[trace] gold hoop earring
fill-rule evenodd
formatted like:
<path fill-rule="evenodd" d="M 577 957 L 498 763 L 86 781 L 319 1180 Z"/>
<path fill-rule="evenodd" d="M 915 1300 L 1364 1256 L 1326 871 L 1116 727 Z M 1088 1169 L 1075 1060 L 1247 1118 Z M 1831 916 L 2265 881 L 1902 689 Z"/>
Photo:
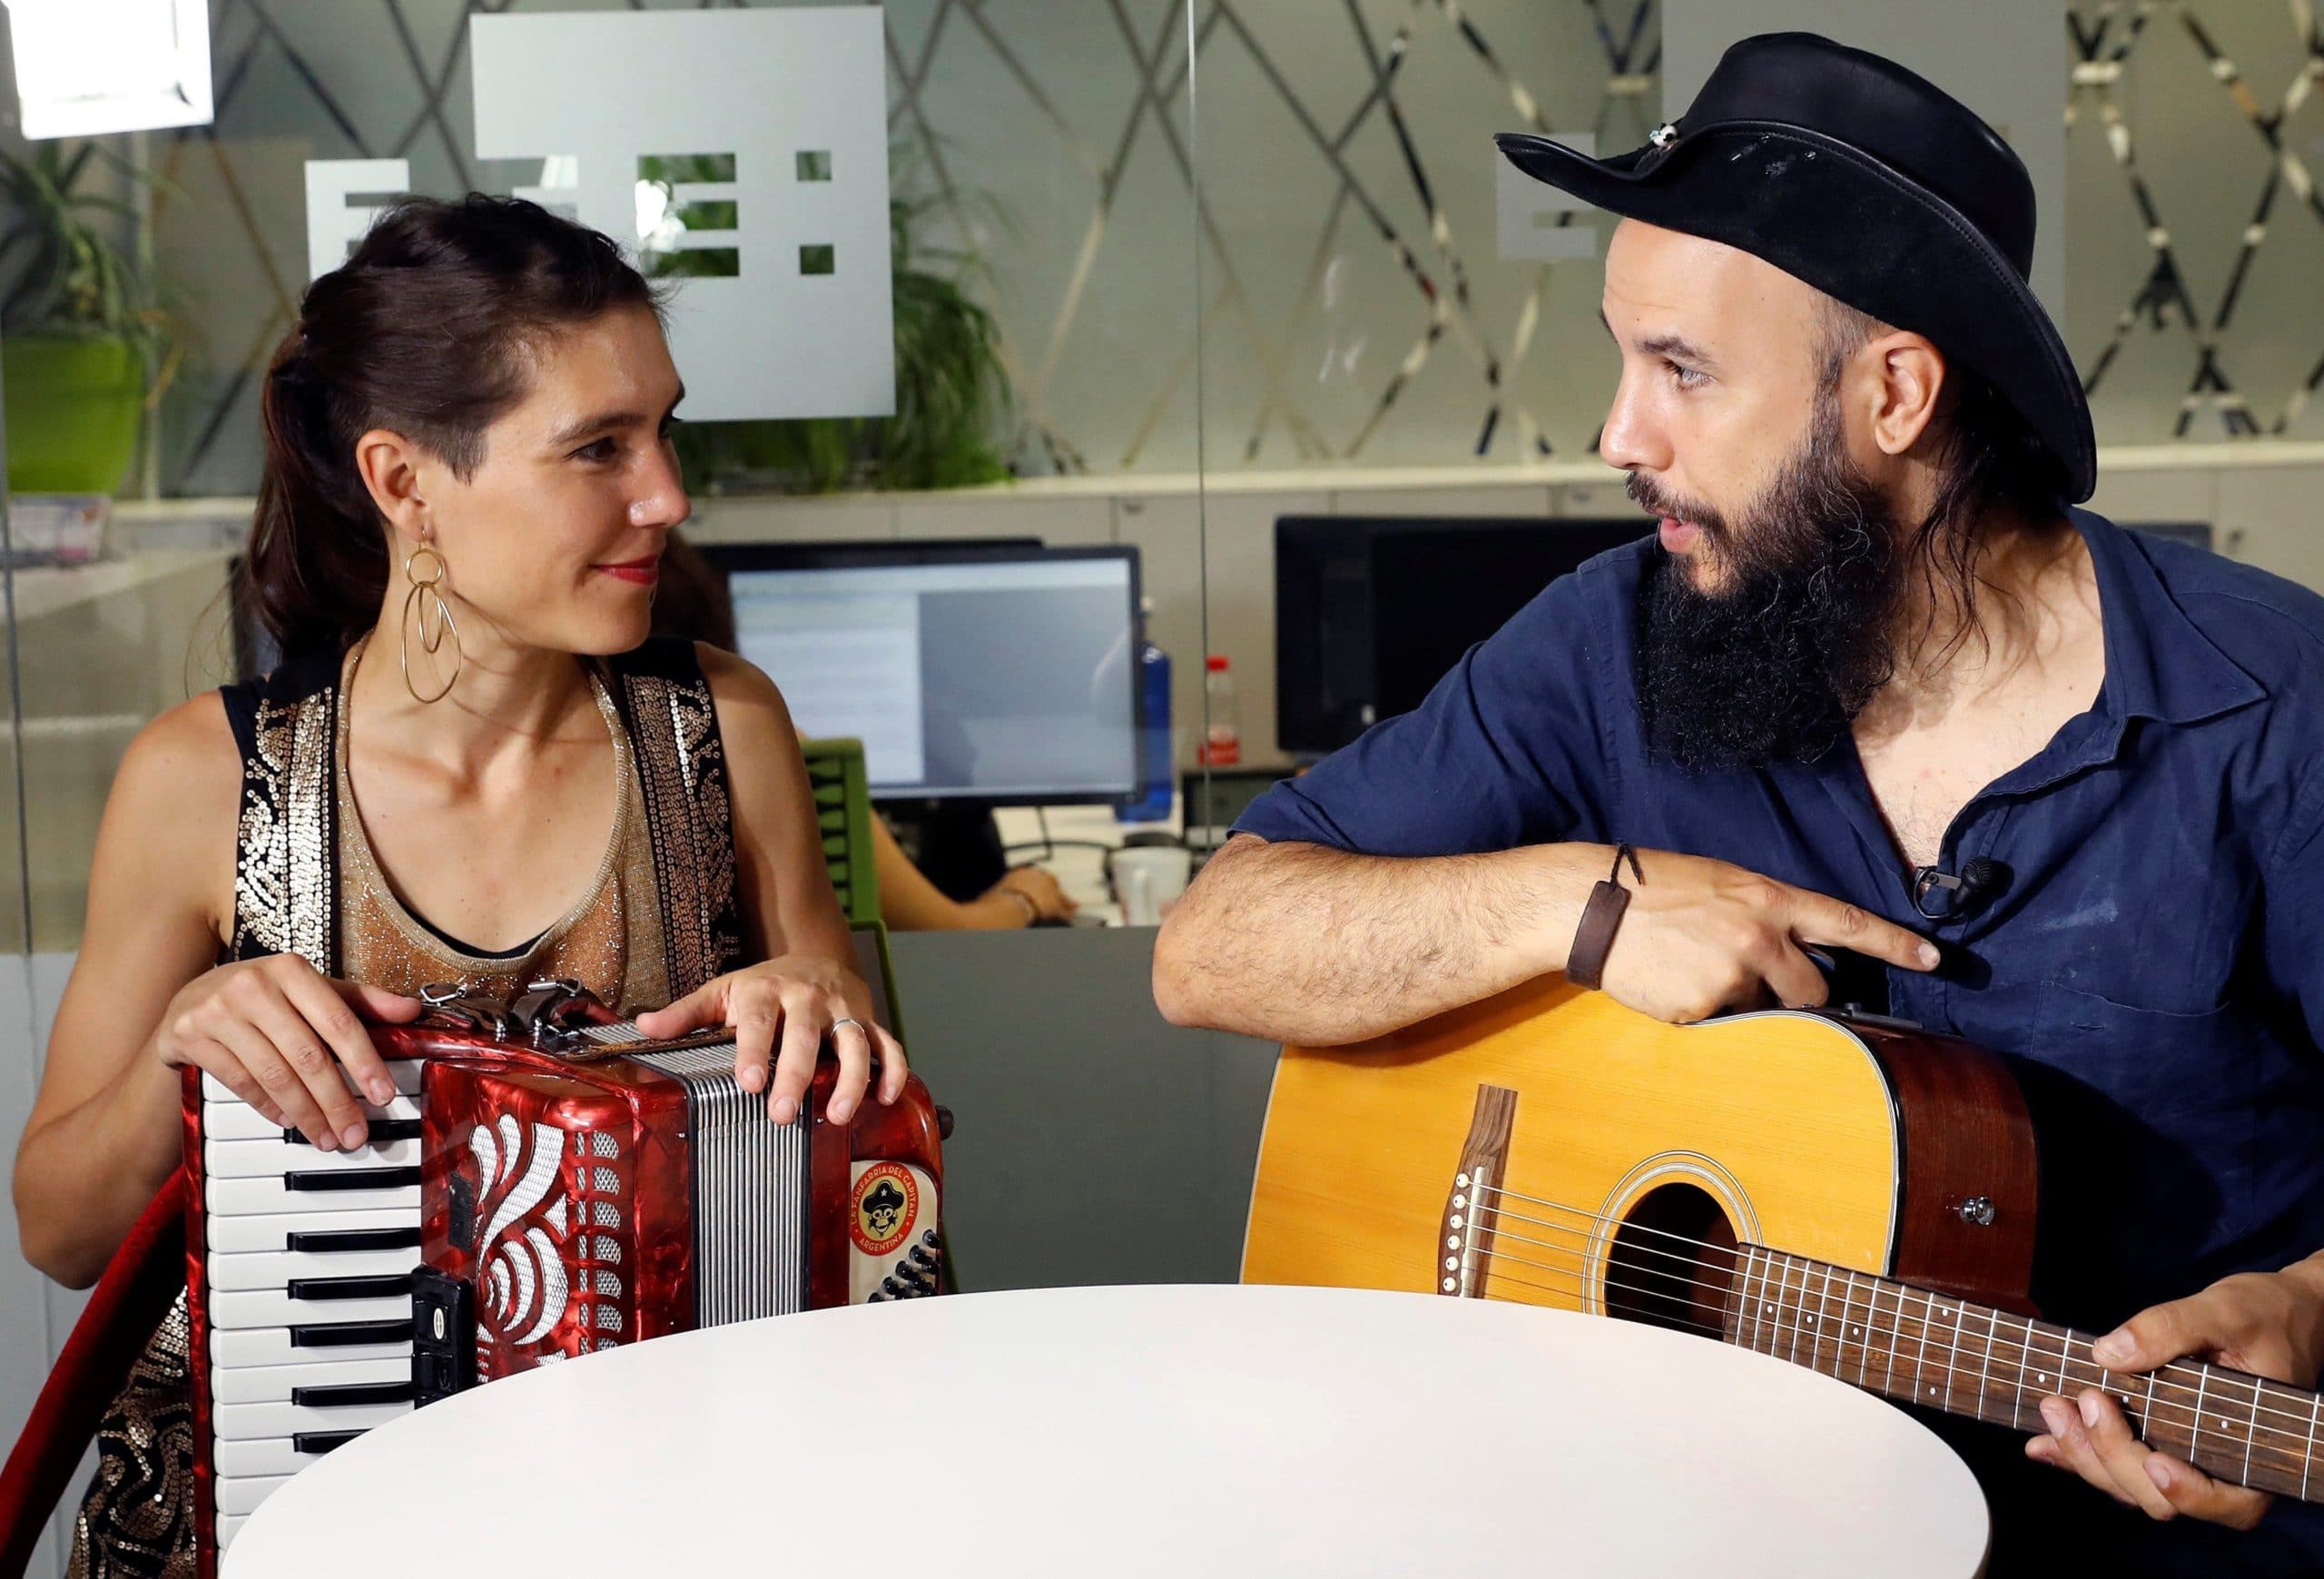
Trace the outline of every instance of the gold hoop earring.
<path fill-rule="evenodd" d="M 408 691 L 422 705 L 433 704 L 448 695 L 463 666 L 464 656 L 453 616 L 444 597 L 436 589 L 444 577 L 447 565 L 438 552 L 424 542 L 406 558 L 405 572 L 409 587 L 399 625 L 399 662 Z M 433 696 L 421 696 L 413 683 L 409 665 L 410 628 L 418 626 L 422 650 L 432 657 L 439 652 L 448 634 L 454 653 L 454 673 Z M 422 556 L 432 561 L 431 571 L 423 579 L 417 567 Z"/>

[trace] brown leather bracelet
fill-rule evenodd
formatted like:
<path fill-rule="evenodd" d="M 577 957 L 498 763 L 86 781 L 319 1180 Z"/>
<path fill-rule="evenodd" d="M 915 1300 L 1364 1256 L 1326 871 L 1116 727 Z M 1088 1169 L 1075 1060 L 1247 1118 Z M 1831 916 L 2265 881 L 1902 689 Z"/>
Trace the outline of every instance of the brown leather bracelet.
<path fill-rule="evenodd" d="M 1617 844 L 1612 874 L 1594 886 L 1581 917 L 1564 972 L 1570 983 L 1593 991 L 1600 986 L 1604 965 L 1630 899 L 1630 891 L 1621 886 L 1618 877 L 1625 858 L 1640 883 L 1644 879 L 1634 851 L 1626 844 Z"/>

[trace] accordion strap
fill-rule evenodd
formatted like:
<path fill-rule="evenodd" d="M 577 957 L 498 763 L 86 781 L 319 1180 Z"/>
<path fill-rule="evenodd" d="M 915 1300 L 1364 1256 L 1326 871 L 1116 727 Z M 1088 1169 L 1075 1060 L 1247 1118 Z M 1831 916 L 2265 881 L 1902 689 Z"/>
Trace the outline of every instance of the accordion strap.
<path fill-rule="evenodd" d="M 222 696 L 242 759 L 242 783 L 237 818 L 233 923 L 226 957 L 235 962 L 279 952 L 298 953 L 325 975 L 337 975 L 338 851 L 333 767 L 340 654 L 325 651 L 288 663 L 261 678 L 224 687 Z"/>
<path fill-rule="evenodd" d="M 709 686 L 690 642 L 659 637 L 612 661 L 615 700 L 630 733 L 659 888 L 670 993 L 678 998 L 734 966 L 741 953 L 730 800 L 722 742 Z"/>

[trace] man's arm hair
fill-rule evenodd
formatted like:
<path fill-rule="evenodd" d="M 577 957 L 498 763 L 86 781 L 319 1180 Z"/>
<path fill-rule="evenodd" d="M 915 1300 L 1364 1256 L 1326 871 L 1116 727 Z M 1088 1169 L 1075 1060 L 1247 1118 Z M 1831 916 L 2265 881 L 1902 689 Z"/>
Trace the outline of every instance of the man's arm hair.
<path fill-rule="evenodd" d="M 1563 967 L 1583 906 L 1610 859 L 1604 847 L 1587 844 L 1541 845 L 1492 854 L 1409 858 L 1352 854 L 1303 842 L 1271 843 L 1239 834 L 1215 855 L 1165 923 L 1155 949 L 1154 988 L 1158 1006 L 1170 1021 L 1311 1045 L 1331 1045 L 1371 1038 Z"/>

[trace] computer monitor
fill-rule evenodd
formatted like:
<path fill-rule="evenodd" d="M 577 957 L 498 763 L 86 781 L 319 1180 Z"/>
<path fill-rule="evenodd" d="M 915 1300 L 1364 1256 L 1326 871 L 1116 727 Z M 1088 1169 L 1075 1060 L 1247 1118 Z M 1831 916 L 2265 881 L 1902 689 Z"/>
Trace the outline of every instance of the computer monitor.
<path fill-rule="evenodd" d="M 1139 792 L 1135 677 L 1139 581 L 1137 550 L 1128 547 L 1053 548 L 1007 542 L 705 545 L 704 556 L 726 574 L 741 653 L 776 681 L 803 734 L 862 738 L 874 799 L 1048 804 L 1123 802 Z"/>
<path fill-rule="evenodd" d="M 1413 709 L 1471 646 L 1491 635 L 1551 581 L 1603 550 L 1643 537 L 1652 524 L 1640 517 L 1603 519 L 1285 516 L 1275 521 L 1277 740 L 1284 751 L 1309 755 L 1338 749 L 1376 721 Z"/>

